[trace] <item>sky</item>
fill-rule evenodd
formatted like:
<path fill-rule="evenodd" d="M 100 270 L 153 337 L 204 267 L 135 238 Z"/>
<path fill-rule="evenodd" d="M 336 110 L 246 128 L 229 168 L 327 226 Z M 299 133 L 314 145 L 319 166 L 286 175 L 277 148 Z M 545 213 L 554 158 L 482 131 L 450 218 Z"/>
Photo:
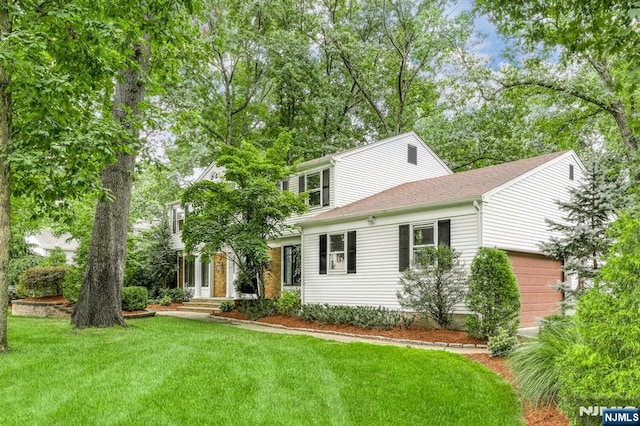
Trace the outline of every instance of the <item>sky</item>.
<path fill-rule="evenodd" d="M 492 66 L 495 68 L 499 67 L 500 63 L 505 61 L 501 53 L 505 49 L 506 45 L 504 38 L 497 33 L 496 28 L 488 19 L 485 15 L 475 15 L 475 32 L 485 35 L 485 38 L 477 45 L 472 49 L 477 53 L 487 55 L 492 58 Z M 474 4 L 473 0 L 459 0 L 454 4 L 450 4 L 447 11 L 454 16 L 465 11 L 472 11 Z"/>

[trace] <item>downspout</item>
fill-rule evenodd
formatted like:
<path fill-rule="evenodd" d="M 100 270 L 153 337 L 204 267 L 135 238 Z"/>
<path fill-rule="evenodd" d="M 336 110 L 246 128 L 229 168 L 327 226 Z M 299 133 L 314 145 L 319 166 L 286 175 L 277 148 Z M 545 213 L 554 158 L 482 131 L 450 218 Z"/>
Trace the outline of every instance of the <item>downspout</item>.
<path fill-rule="evenodd" d="M 478 223 L 477 228 L 477 235 L 478 247 L 483 247 L 484 242 L 483 241 L 483 200 L 474 200 L 473 203 L 474 208 L 477 210 Z"/>
<path fill-rule="evenodd" d="M 300 268 L 301 280 L 300 287 L 301 285 L 300 292 L 300 303 L 303 304 L 305 303 L 305 262 L 304 237 L 304 228 L 300 226 L 300 251 L 301 263 Z"/>

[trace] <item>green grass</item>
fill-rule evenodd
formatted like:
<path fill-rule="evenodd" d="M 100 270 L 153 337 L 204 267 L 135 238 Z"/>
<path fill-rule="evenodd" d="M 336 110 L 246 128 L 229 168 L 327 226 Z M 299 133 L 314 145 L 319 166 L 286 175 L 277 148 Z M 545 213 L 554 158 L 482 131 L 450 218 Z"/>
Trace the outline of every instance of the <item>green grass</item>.
<path fill-rule="evenodd" d="M 22 318 L 9 316 L 10 352 L 0 357 L 0 425 L 152 424 L 325 425 L 365 424 L 476 425 L 522 425 L 517 397 L 509 385 L 484 367 L 452 353 L 356 343 L 345 344 L 308 337 L 252 332 L 225 325 L 162 317 L 129 321 L 129 328 L 72 330 L 67 320 Z"/>

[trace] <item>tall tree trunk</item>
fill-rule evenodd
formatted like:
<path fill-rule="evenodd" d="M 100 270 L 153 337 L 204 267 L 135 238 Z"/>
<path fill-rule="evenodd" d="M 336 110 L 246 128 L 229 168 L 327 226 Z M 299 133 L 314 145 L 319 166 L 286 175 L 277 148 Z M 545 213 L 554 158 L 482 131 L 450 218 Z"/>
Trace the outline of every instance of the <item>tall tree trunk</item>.
<path fill-rule="evenodd" d="M 12 104 L 11 95 L 8 89 L 11 81 L 10 76 L 4 68 L 0 67 L 0 352 L 6 351 L 8 347 L 7 338 L 8 283 L 8 277 L 9 251 L 11 240 L 10 213 L 10 195 L 11 171 L 7 159 L 10 147 L 12 111 Z M 9 19 L 7 8 L 7 1 L 0 1 L 0 38 L 5 38 L 11 31 L 11 23 Z"/>
<path fill-rule="evenodd" d="M 118 153 L 116 164 L 107 165 L 101 175 L 103 188 L 112 196 L 112 200 L 98 201 L 95 216 L 89 253 L 79 298 L 72 315 L 72 325 L 78 328 L 95 327 L 126 326 L 121 309 L 121 300 L 126 254 L 126 246 L 131 194 L 135 161 L 135 154 Z M 115 88 L 113 119 L 121 124 L 126 130 L 129 139 L 123 141 L 123 145 L 136 145 L 139 134 L 137 121 L 140 114 L 139 105 L 144 98 L 145 90 L 144 76 L 147 68 L 148 54 L 148 46 L 135 45 L 132 59 L 140 68 L 136 70 L 133 66 L 121 73 Z"/>

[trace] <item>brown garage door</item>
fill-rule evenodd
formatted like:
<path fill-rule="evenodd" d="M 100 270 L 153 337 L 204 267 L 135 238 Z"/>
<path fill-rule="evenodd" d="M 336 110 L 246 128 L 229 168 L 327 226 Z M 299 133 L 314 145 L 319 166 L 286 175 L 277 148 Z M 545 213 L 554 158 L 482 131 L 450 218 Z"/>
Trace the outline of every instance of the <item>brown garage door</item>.
<path fill-rule="evenodd" d="M 558 312 L 557 302 L 561 300 L 561 293 L 549 286 L 562 279 L 561 264 L 540 255 L 512 252 L 507 252 L 512 263 L 513 270 L 519 285 L 521 296 L 521 326 L 532 326 L 537 324 L 536 318 L 543 318 Z"/>

